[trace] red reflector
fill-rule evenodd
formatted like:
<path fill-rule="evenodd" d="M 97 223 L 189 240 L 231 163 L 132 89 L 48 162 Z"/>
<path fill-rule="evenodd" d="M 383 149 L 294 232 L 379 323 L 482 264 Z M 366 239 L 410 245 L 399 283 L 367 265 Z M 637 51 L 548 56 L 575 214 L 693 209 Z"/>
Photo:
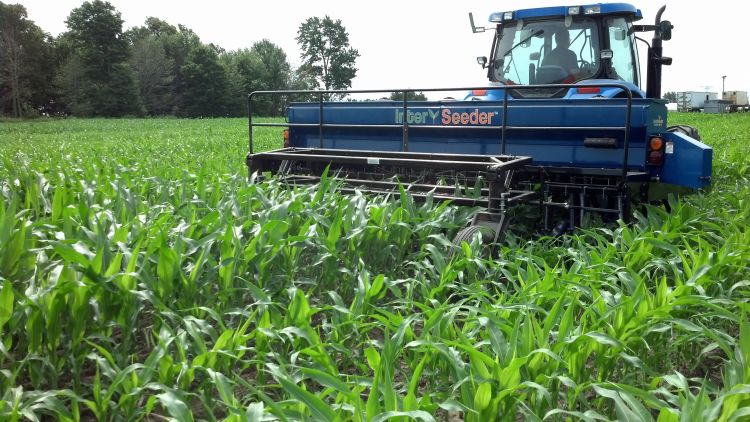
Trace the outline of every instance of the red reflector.
<path fill-rule="evenodd" d="M 289 146 L 289 130 L 287 129 L 283 131 L 283 141 L 284 148 L 288 148 Z"/>
<path fill-rule="evenodd" d="M 486 96 L 487 94 L 487 90 L 472 90 L 472 95 L 477 96 Z"/>
<path fill-rule="evenodd" d="M 577 88 L 579 94 L 597 94 L 601 92 L 600 88 L 598 87 L 580 87 L 582 88 Z"/>
<path fill-rule="evenodd" d="M 647 160 L 649 165 L 661 165 L 663 162 L 663 152 L 661 151 L 651 151 L 648 156 L 648 160 Z"/>

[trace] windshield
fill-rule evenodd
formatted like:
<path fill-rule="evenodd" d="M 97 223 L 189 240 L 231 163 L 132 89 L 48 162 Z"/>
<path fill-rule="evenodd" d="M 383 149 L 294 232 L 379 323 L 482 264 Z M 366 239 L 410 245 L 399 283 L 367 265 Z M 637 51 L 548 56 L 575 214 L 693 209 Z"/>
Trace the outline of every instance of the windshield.
<path fill-rule="evenodd" d="M 599 38 L 596 21 L 588 18 L 573 19 L 567 28 L 563 19 L 524 22 L 522 26 L 518 24 L 504 25 L 498 31 L 498 36 L 491 66 L 490 76 L 491 80 L 508 84 L 536 84 L 571 83 L 591 77 L 596 74 L 599 68 Z"/>

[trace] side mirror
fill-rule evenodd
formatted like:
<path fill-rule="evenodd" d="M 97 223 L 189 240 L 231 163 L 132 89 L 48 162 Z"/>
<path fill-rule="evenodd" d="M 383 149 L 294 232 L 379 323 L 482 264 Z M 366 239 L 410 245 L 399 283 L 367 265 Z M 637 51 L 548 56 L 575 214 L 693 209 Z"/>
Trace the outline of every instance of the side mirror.
<path fill-rule="evenodd" d="M 529 59 L 532 61 L 538 61 L 540 57 L 540 53 L 538 52 L 534 52 L 530 54 Z"/>
<path fill-rule="evenodd" d="M 473 33 L 478 33 L 485 32 L 486 28 L 484 27 L 477 27 L 474 22 L 473 15 L 470 11 L 469 15 L 470 23 L 472 30 Z"/>
<path fill-rule="evenodd" d="M 477 57 L 477 63 L 483 67 L 481 68 L 486 68 L 487 62 L 487 57 L 485 56 L 480 56 L 482 57 Z"/>
<path fill-rule="evenodd" d="M 661 39 L 667 41 L 671 39 L 672 35 L 672 30 L 674 27 L 671 23 L 670 21 L 661 21 L 659 25 L 661 34 Z"/>

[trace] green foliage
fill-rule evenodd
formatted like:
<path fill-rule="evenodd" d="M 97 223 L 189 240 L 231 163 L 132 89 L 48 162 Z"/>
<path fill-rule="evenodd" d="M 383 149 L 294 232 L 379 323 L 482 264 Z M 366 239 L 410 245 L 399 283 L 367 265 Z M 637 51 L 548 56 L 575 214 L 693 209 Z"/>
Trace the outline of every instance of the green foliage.
<path fill-rule="evenodd" d="M 0 94 L 0 114 L 6 114 L 14 117 L 29 116 L 50 107 L 49 100 L 54 90 L 52 83 L 55 72 L 58 66 L 54 59 L 54 55 L 48 39 L 49 35 L 28 19 L 26 8 L 19 4 L 10 5 L 0 2 Z"/>
<path fill-rule="evenodd" d="M 264 39 L 253 44 L 251 51 L 258 55 L 262 67 L 259 69 L 262 82 L 261 87 L 265 90 L 270 90 L 287 88 L 289 84 L 289 75 L 291 68 L 287 60 L 286 54 L 280 47 L 266 39 Z"/>
<path fill-rule="evenodd" d="M 171 113 L 172 97 L 171 84 L 174 80 L 173 71 L 173 59 L 167 56 L 164 45 L 164 40 L 158 36 L 149 34 L 137 39 L 132 46 L 132 52 L 129 62 L 134 70 L 141 100 L 148 115 L 165 115 Z"/>
<path fill-rule="evenodd" d="M 166 115 L 171 114 L 194 117 L 227 115 L 227 110 L 235 110 L 236 104 L 231 104 L 229 94 L 231 77 L 227 69 L 216 67 L 216 59 L 217 49 L 212 46 L 204 45 L 194 31 L 182 25 L 174 26 L 158 18 L 148 17 L 142 26 L 137 26 L 130 29 L 122 36 L 129 42 L 131 51 L 130 62 L 136 74 L 140 93 L 147 115 Z M 205 105 L 194 104 L 199 99 L 209 99 Z M 210 85 L 204 87 L 200 86 L 207 79 Z M 211 93 L 215 88 L 219 91 Z"/>
<path fill-rule="evenodd" d="M 80 65 L 80 74 L 76 82 L 66 87 L 70 97 L 80 103 L 80 110 L 89 115 L 120 116 L 131 114 L 140 114 L 141 108 L 132 70 L 126 62 L 129 57 L 128 45 L 122 34 L 123 21 L 120 14 L 110 3 L 99 0 L 84 3 L 72 11 L 66 21 L 69 31 L 67 37 L 73 50 L 72 54 Z"/>
<path fill-rule="evenodd" d="M 309 18 L 300 25 L 298 32 L 297 40 L 302 51 L 301 56 L 305 73 L 315 76 L 319 85 L 328 90 L 346 89 L 351 86 L 351 81 L 356 75 L 357 70 L 355 66 L 356 59 L 359 55 L 358 51 L 350 46 L 348 34 L 340 20 L 333 20 L 327 14 L 324 18 L 314 17 Z"/>
<path fill-rule="evenodd" d="M 100 80 L 105 77 L 113 64 L 125 61 L 128 57 L 127 43 L 122 36 L 122 27 L 123 21 L 120 14 L 112 4 L 99 0 L 94 0 L 90 2 L 85 2 L 79 7 L 72 10 L 66 21 L 73 47 L 77 50 L 82 60 L 86 65 L 86 75 L 94 80 Z"/>
<path fill-rule="evenodd" d="M 123 34 L 123 38 L 131 45 L 134 45 L 144 38 L 153 37 L 159 38 L 177 35 L 178 31 L 177 28 L 165 21 L 154 17 L 147 17 L 143 26 L 137 26 L 129 29 Z"/>
<path fill-rule="evenodd" d="M 670 123 L 693 124 L 714 148 L 714 184 L 709 191 L 670 199 L 670 209 L 645 205 L 632 224 L 582 229 L 560 238 L 511 238 L 497 259 L 486 259 L 476 243 L 455 248 L 448 241 L 472 210 L 428 202 L 340 193 L 336 179 L 324 178 L 319 185 L 291 187 L 276 180 L 247 180 L 244 164 L 246 120 L 242 119 L 180 120 L 174 119 L 13 122 L 0 127 L 0 419 L 80 420 L 392 420 L 678 420 L 725 421 L 746 419 L 750 405 L 750 321 L 747 304 L 750 297 L 750 115 L 670 114 Z M 257 149 L 280 148 L 281 132 L 275 128 L 255 131 Z"/>
<path fill-rule="evenodd" d="M 0 81 L 0 114 L 16 117 L 25 116 L 71 114 L 78 116 L 116 117 L 145 114 L 151 116 L 176 115 L 194 117 L 247 115 L 247 94 L 257 90 L 310 89 L 317 87 L 316 77 L 305 69 L 292 71 L 284 51 L 266 38 L 254 43 L 251 48 L 227 52 L 215 45 L 205 45 L 192 30 L 182 25 L 175 26 L 155 17 L 148 17 L 143 25 L 133 27 L 124 32 L 122 16 L 109 2 L 94 0 L 72 10 L 66 22 L 69 30 L 53 39 L 29 20 L 24 6 L 0 4 Z M 281 116 L 286 99 L 265 97 L 256 102 L 255 114 L 265 116 Z"/>
<path fill-rule="evenodd" d="M 207 46 L 200 46 L 191 51 L 181 70 L 184 86 L 180 109 L 182 114 L 191 117 L 200 117 L 221 116 L 227 114 L 226 99 L 229 94 L 229 86 L 226 74 L 223 67 L 219 64 L 218 55 L 215 50 Z"/>
<path fill-rule="evenodd" d="M 267 90 L 282 90 L 289 89 L 292 82 L 292 72 L 285 53 L 281 48 L 266 39 L 254 43 L 251 49 L 243 49 L 222 54 L 221 60 L 228 72 L 231 86 L 230 98 L 231 104 L 231 114 L 237 116 L 244 116 L 247 112 L 247 95 L 254 91 Z M 284 98 L 279 96 L 272 97 L 267 96 L 255 98 L 253 114 L 263 116 L 281 116 L 283 112 Z"/>
<path fill-rule="evenodd" d="M 426 101 L 427 99 L 423 92 L 408 92 L 406 95 L 408 101 Z M 390 95 L 389 99 L 395 101 L 403 101 L 404 97 L 403 92 L 394 92 Z"/>

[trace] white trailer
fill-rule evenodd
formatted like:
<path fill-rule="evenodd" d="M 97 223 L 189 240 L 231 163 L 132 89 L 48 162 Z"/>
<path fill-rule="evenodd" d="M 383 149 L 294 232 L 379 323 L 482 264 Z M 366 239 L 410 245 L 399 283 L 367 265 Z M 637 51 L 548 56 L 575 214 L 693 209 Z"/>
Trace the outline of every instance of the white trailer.
<path fill-rule="evenodd" d="M 682 92 L 677 92 L 677 103 L 680 111 L 700 111 L 705 107 L 705 102 L 718 99 L 718 93 L 714 92 L 686 91 Z"/>
<path fill-rule="evenodd" d="M 746 111 L 750 108 L 750 104 L 748 102 L 748 96 L 746 91 L 725 91 L 723 94 L 723 100 L 730 102 L 730 112 L 742 111 Z"/>

